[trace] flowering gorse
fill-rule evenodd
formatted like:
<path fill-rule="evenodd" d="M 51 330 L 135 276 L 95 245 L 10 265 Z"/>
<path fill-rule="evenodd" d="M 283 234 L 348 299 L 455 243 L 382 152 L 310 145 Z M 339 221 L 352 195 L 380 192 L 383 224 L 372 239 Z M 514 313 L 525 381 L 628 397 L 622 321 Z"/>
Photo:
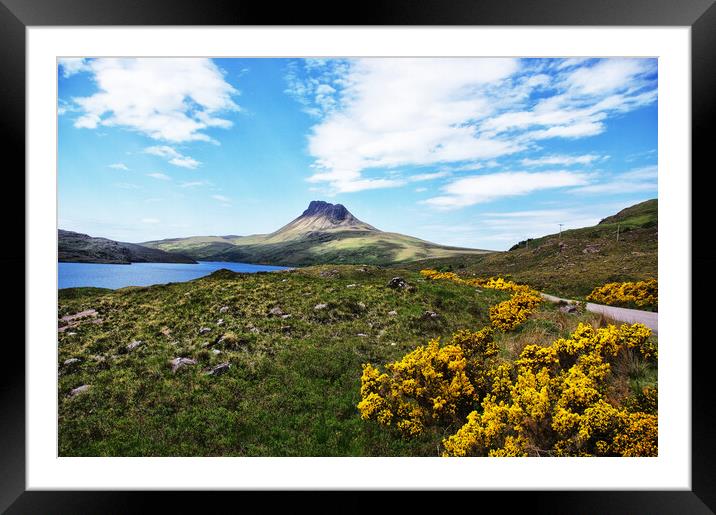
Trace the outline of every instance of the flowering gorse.
<path fill-rule="evenodd" d="M 649 329 L 640 324 L 616 326 L 594 329 L 591 325 L 580 324 L 569 338 L 558 338 L 550 346 L 526 345 L 515 361 L 501 359 L 490 327 L 477 332 L 459 331 L 443 346 L 437 338 L 406 355 L 402 360 L 386 365 L 384 373 L 370 365 L 364 365 L 359 408 L 362 417 L 395 429 L 406 438 L 423 434 L 428 427 L 446 430 L 461 424 L 458 430 L 442 440 L 443 456 L 656 456 L 658 451 L 657 442 L 656 388 L 645 388 L 639 395 L 628 397 L 624 403 L 615 400 L 613 368 L 634 356 L 647 361 L 656 360 L 656 348 Z"/>
<path fill-rule="evenodd" d="M 476 278 L 464 279 L 452 272 L 440 272 L 426 268 L 420 272 L 423 276 L 432 280 L 448 280 L 460 284 L 471 286 L 512 292 L 513 296 L 508 300 L 500 303 L 490 308 L 490 319 L 493 327 L 505 331 L 513 330 L 527 320 L 528 316 L 533 313 L 542 301 L 540 294 L 526 285 L 521 285 L 499 277 L 495 278 L 483 279 Z"/>
<path fill-rule="evenodd" d="M 594 289 L 586 298 L 591 301 L 598 303 L 612 305 L 616 304 L 627 305 L 635 305 L 641 307 L 658 307 L 658 284 L 656 280 L 652 279 L 651 280 L 635 282 L 609 283 Z"/>

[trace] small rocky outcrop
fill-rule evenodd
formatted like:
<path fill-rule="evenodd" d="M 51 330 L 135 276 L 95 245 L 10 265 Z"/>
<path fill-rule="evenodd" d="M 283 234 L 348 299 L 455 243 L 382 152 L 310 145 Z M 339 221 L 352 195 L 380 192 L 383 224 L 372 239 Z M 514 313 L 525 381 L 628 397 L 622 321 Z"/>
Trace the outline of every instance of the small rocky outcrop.
<path fill-rule="evenodd" d="M 131 351 L 143 344 L 143 341 L 139 340 L 133 340 L 133 341 L 129 343 L 126 347 L 127 351 Z"/>
<path fill-rule="evenodd" d="M 176 372 L 180 369 L 186 366 L 191 365 L 196 365 L 197 361 L 193 359 L 184 357 L 177 357 L 170 361 L 170 364 L 172 368 L 172 372 Z"/>
<path fill-rule="evenodd" d="M 218 376 L 223 374 L 229 370 L 232 365 L 228 362 L 223 362 L 211 368 L 205 372 L 207 375 L 211 375 Z"/>
<path fill-rule="evenodd" d="M 71 390 L 68 395 L 70 397 L 74 397 L 78 395 L 88 391 L 92 385 L 84 384 Z"/>
<path fill-rule="evenodd" d="M 388 288 L 395 289 L 406 289 L 410 286 L 409 285 L 403 278 L 399 277 L 393 277 L 389 282 L 387 285 Z"/>

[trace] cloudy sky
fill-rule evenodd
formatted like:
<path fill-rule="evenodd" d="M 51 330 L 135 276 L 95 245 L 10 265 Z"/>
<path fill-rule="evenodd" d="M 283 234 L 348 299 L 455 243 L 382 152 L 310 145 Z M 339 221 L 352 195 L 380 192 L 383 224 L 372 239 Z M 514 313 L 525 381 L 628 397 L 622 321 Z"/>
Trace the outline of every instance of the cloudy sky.
<path fill-rule="evenodd" d="M 191 235 L 264 233 L 273 231 L 301 213 L 312 199 L 343 203 L 361 219 L 381 229 L 408 234 L 440 243 L 503 251 L 521 239 L 557 232 L 560 222 L 566 228 L 590 225 L 622 208 L 657 195 L 657 64 L 655 59 L 497 59 L 493 58 L 429 59 L 60 59 L 58 69 L 59 227 L 130 242 Z"/>

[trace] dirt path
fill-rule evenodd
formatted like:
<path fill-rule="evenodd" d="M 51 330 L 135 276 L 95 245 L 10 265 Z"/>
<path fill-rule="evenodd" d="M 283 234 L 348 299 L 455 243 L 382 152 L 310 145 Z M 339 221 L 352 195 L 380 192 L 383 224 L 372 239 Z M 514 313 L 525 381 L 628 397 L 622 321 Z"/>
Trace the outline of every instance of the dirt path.
<path fill-rule="evenodd" d="M 598 313 L 617 321 L 628 323 L 640 323 L 650 328 L 656 334 L 658 334 L 658 314 L 659 313 L 597 304 L 591 303 L 586 303 L 586 309 L 591 312 Z M 569 303 L 574 303 L 575 301 L 569 299 L 565 299 L 542 293 L 542 297 L 547 300 L 553 302 L 563 301 Z"/>

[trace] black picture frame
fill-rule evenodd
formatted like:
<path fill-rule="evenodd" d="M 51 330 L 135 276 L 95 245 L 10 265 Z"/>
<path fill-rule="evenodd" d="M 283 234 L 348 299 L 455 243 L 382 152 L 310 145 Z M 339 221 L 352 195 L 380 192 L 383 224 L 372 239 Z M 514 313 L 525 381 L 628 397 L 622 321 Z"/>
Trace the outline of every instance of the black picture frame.
<path fill-rule="evenodd" d="M 709 291 L 716 259 L 707 249 L 711 217 L 709 191 L 704 180 L 712 161 L 709 130 L 716 113 L 716 0 L 451 0 L 435 0 L 378 2 L 367 0 L 352 5 L 322 2 L 277 4 L 240 0 L 151 0 L 0 0 L 0 104 L 3 156 L 14 156 L 14 166 L 5 165 L 6 196 L 24 200 L 25 141 L 25 29 L 32 26 L 95 25 L 416 25 L 687 26 L 691 28 L 692 114 L 692 170 L 680 170 L 673 173 L 691 174 L 692 194 L 692 278 L 698 278 L 699 291 Z M 712 428 L 714 389 L 710 383 L 713 367 L 708 356 L 711 339 L 691 323 L 692 341 L 681 342 L 692 347 L 692 489 L 688 491 L 596 491 L 470 492 L 455 497 L 478 507 L 487 501 L 509 502 L 510 511 L 522 508 L 531 513 L 713 513 L 716 509 L 716 433 Z M 0 356 L 0 453 L 0 509 L 12 513 L 128 513 L 147 510 L 147 501 L 159 501 L 163 509 L 184 511 L 196 504 L 204 511 L 219 511 L 219 501 L 231 501 L 236 493 L 25 491 L 25 352 L 15 331 L 21 326 L 15 308 Z M 6 200 L 2 205 L 6 247 L 1 258 L 6 270 L 27 270 L 25 263 L 25 226 L 17 221 L 20 206 Z M 358 491 L 333 500 L 330 493 L 323 493 L 319 506 L 305 494 L 293 492 L 287 500 L 292 503 L 311 502 L 314 510 L 336 511 L 339 502 L 342 511 L 362 511 L 369 508 Z M 25 296 L 20 273 L 7 272 L 6 283 L 16 307 Z M 692 320 L 708 320 L 710 302 L 698 299 L 692 292 Z M 404 511 L 424 503 L 424 493 L 413 493 L 403 504 Z M 260 502 L 270 501 L 270 493 L 241 493 Z"/>

